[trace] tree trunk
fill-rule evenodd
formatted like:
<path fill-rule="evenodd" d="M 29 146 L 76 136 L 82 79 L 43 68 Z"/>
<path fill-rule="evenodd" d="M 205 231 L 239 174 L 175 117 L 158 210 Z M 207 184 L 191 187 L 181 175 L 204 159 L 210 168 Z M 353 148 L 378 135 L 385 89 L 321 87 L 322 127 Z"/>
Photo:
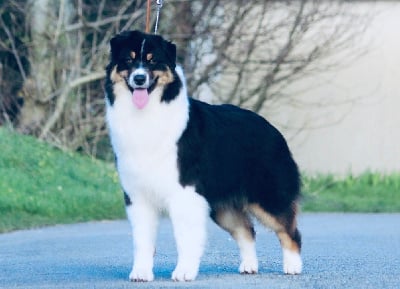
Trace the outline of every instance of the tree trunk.
<path fill-rule="evenodd" d="M 57 84 L 60 72 L 59 62 L 57 56 L 60 53 L 57 44 L 63 24 L 71 18 L 73 5 L 64 0 L 30 0 L 28 3 L 28 13 L 31 17 L 28 21 L 30 28 L 30 38 L 31 42 L 29 54 L 31 72 L 24 85 L 23 92 L 24 104 L 21 111 L 19 122 L 19 129 L 26 132 L 34 132 L 38 133 L 45 120 L 54 100 L 54 92 L 59 89 Z M 64 46 L 65 56 L 68 52 L 69 48 Z M 63 45 L 68 46 L 68 42 Z"/>
<path fill-rule="evenodd" d="M 177 48 L 177 62 L 181 64 L 188 69 L 190 65 L 188 57 L 188 52 L 190 51 L 189 47 L 191 42 L 194 35 L 194 25 L 195 25 L 193 17 L 192 7 L 192 3 L 189 1 L 185 1 L 178 4 L 175 13 L 175 32 L 178 36 L 175 41 Z"/>

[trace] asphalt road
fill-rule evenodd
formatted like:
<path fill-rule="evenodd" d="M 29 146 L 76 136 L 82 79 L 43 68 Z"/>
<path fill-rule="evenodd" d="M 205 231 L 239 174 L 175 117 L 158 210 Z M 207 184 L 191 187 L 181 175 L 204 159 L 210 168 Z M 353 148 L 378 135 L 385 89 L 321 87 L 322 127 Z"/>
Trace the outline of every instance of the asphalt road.
<path fill-rule="evenodd" d="M 282 274 L 281 252 L 277 239 L 273 233 L 257 226 L 257 247 L 260 264 L 260 273 L 256 275 L 241 275 L 237 273 L 239 262 L 239 253 L 234 242 L 229 235 L 210 222 L 208 247 L 202 261 L 199 277 L 195 282 L 177 283 L 169 279 L 176 260 L 176 252 L 170 223 L 166 220 L 161 222 L 155 264 L 156 281 L 149 283 L 132 283 L 128 281 L 132 258 L 130 229 L 127 221 L 100 222 L 58 226 L 42 229 L 0 234 L 0 288 L 97 288 L 272 288 L 363 288 L 400 288 L 400 214 L 303 214 L 298 222 L 303 235 L 303 254 L 304 270 L 302 275 L 288 276 Z"/>

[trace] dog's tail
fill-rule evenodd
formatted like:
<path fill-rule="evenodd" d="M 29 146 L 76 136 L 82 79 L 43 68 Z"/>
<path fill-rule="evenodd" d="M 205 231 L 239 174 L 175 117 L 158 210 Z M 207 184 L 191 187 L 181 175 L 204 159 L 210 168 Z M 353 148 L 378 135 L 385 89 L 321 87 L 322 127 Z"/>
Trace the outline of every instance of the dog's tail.
<path fill-rule="evenodd" d="M 185 95 L 187 95 L 187 88 L 186 79 L 184 75 L 183 68 L 179 65 L 177 65 L 175 69 L 176 72 L 180 79 L 182 83 L 182 88 Z"/>

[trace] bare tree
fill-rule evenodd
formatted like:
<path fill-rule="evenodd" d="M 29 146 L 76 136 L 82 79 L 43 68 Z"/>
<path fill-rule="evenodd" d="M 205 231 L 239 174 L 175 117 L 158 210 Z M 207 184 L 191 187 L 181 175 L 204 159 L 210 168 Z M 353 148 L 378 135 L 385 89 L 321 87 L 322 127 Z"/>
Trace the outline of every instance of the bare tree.
<path fill-rule="evenodd" d="M 212 95 L 211 102 L 229 102 L 261 112 L 267 103 L 290 96 L 284 94 L 284 88 L 303 78 L 328 69 L 335 64 L 326 61 L 332 55 L 349 51 L 358 32 L 366 27 L 363 17 L 352 12 L 351 5 L 338 0 L 332 1 L 304 0 L 294 1 L 246 0 L 166 0 L 161 15 L 159 33 L 174 41 L 178 47 L 178 61 L 183 64 L 187 74 L 189 91 L 195 97 L 200 97 L 206 90 Z M 100 146 L 106 138 L 106 128 L 104 122 L 104 96 L 102 82 L 109 49 L 108 43 L 113 35 L 123 30 L 144 28 L 145 0 L 76 0 L 72 1 L 62 0 L 11 0 L 0 4 L 0 74 L 11 71 L 17 75 L 19 85 L 14 89 L 2 94 L 0 101 L 0 119 L 12 122 L 22 131 L 33 134 L 56 145 L 97 155 Z M 3 78 L 0 87 L 8 87 L 12 82 L 12 78 Z M 19 96 L 23 96 L 24 105 L 19 113 L 14 105 L 20 104 Z"/>
<path fill-rule="evenodd" d="M 289 1 L 253 1 L 237 0 L 233 1 L 216 0 L 212 1 L 192 1 L 191 13 L 198 23 L 193 24 L 192 40 L 187 44 L 185 66 L 189 71 L 189 92 L 198 97 L 201 93 L 203 85 L 207 85 L 212 91 L 214 102 L 227 102 L 247 107 L 260 113 L 266 103 L 275 99 L 288 96 L 284 94 L 284 88 L 306 77 L 334 67 L 339 63 L 328 62 L 331 56 L 341 53 L 353 58 L 359 56 L 363 53 L 355 48 L 358 38 L 367 27 L 369 16 L 360 14 L 354 9 L 354 5 L 340 1 L 321 1 L 311 0 Z M 180 37 L 171 33 L 171 37 Z"/>
<path fill-rule="evenodd" d="M 22 98 L 20 92 L 26 78 L 27 72 L 29 69 L 29 64 L 27 56 L 27 50 L 20 39 L 21 34 L 21 30 L 17 29 L 24 23 L 23 14 L 18 3 L 11 4 L 11 3 L 0 2 L 0 75 L 0 125 L 6 123 L 11 124 L 15 122 L 19 113 L 22 102 Z"/>
<path fill-rule="evenodd" d="M 31 0 L 27 1 L 12 1 L 0 4 L 0 10 L 3 11 L 0 24 L 0 46 L 3 51 L 7 51 L 7 58 L 19 64 L 23 55 L 29 62 L 29 71 L 22 65 L 13 65 L 19 67 L 18 71 L 23 84 L 18 93 L 23 95 L 23 103 L 16 126 L 23 132 L 30 133 L 59 146 L 84 151 L 91 154 L 97 154 L 97 143 L 107 135 L 103 119 L 104 111 L 102 80 L 105 74 L 104 69 L 107 60 L 108 44 L 111 37 L 122 30 L 129 29 L 137 22 L 141 22 L 145 0 L 139 1 L 97 1 L 85 0 L 68 1 Z M 17 16 L 24 19 L 19 31 L 13 31 L 13 19 Z M 3 106 L 8 103 L 5 99 L 16 99 L 16 95 L 9 95 L 0 101 Z M 16 47 L 16 42 L 23 42 L 26 53 Z M 5 85 L 13 82 L 9 80 Z M 4 64 L 1 71 L 4 73 Z"/>

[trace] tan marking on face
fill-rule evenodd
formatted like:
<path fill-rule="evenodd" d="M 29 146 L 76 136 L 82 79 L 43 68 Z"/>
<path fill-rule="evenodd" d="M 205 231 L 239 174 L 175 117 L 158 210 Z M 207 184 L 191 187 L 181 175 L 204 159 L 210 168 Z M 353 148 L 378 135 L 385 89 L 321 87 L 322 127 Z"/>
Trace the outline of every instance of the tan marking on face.
<path fill-rule="evenodd" d="M 172 73 L 168 67 L 167 71 L 154 71 L 154 72 L 155 77 L 158 77 L 158 82 L 157 80 L 158 85 L 162 85 L 163 86 L 173 82 L 174 81 L 174 77 Z"/>
<path fill-rule="evenodd" d="M 128 77 L 128 70 L 122 70 L 124 71 L 120 71 L 119 74 L 121 77 L 126 78 Z"/>
<path fill-rule="evenodd" d="M 117 64 L 113 69 L 110 75 L 110 78 L 113 83 L 113 88 L 114 94 L 116 97 L 122 92 L 120 91 L 124 91 L 128 88 L 124 79 L 124 77 L 127 77 L 128 73 L 128 71 L 126 70 L 122 70 L 124 71 L 117 72 Z"/>
<path fill-rule="evenodd" d="M 149 53 L 149 55 L 148 53 L 146 57 L 147 61 L 149 61 L 153 58 L 153 54 L 151 53 Z"/>
<path fill-rule="evenodd" d="M 136 58 L 136 53 L 133 51 L 131 51 L 130 54 L 131 58 L 134 59 Z"/>
<path fill-rule="evenodd" d="M 118 82 L 123 81 L 123 79 L 121 75 L 117 72 L 117 65 L 115 65 L 110 75 L 110 79 L 111 79 L 113 83 L 117 83 Z"/>

